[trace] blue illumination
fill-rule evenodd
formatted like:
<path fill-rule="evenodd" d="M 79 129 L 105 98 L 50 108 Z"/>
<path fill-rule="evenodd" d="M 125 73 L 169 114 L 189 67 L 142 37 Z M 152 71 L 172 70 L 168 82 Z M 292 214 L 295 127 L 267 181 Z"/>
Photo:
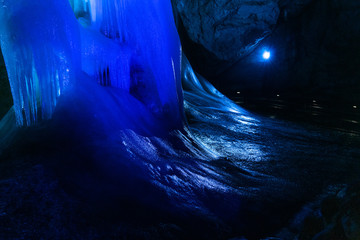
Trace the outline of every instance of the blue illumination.
<path fill-rule="evenodd" d="M 173 128 L 182 128 L 183 106 L 181 80 L 181 46 L 173 18 L 171 1 L 115 0 L 47 0 L 46 2 L 26 0 L 5 0 L 4 8 L 0 8 L 0 43 L 7 69 L 13 96 L 17 124 L 28 126 L 52 117 L 60 97 L 74 86 L 85 85 L 89 82 L 98 82 L 100 86 L 91 90 L 101 94 L 105 87 L 117 88 L 119 93 L 115 94 L 121 103 L 128 102 L 125 106 L 133 111 L 131 119 L 137 119 L 139 123 L 145 118 L 144 107 L 148 112 L 148 117 L 163 121 L 159 126 Z M 112 113 L 116 111 L 116 106 L 106 106 L 111 110 L 108 117 L 113 119 Z M 80 80 L 85 72 L 89 80 Z M 83 16 L 77 22 L 74 13 L 78 16 Z M 119 125 L 127 123 L 124 117 Z M 137 111 L 141 117 L 134 117 Z"/>
<path fill-rule="evenodd" d="M 267 50 L 264 51 L 262 56 L 264 60 L 269 60 L 271 57 L 271 52 Z"/>

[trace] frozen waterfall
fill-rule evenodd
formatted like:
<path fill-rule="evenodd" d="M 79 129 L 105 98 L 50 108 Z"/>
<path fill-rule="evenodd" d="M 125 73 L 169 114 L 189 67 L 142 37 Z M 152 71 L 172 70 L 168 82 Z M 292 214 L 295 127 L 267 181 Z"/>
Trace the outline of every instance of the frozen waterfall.
<path fill-rule="evenodd" d="M 1 47 L 4 57 L 10 82 L 17 122 L 18 125 L 30 125 L 35 123 L 40 119 L 47 119 L 51 117 L 57 102 L 58 98 L 70 85 L 74 83 L 80 57 L 79 52 L 79 33 L 77 23 L 69 5 L 65 2 L 59 1 L 47 1 L 46 4 L 34 1 L 11 1 L 6 0 L 1 3 L 0 14 L 0 35 Z"/>
<path fill-rule="evenodd" d="M 117 88 L 122 90 L 119 95 L 129 94 L 143 105 L 154 118 L 166 123 L 165 128 L 178 128 L 182 127 L 183 109 L 183 101 L 180 74 L 181 50 L 180 44 L 173 18 L 171 5 L 170 1 L 111 0 L 65 0 L 33 1 L 25 0 L 17 1 L 5 0 L 1 3 L 0 18 L 0 39 L 9 77 L 14 102 L 17 124 L 29 126 L 43 120 L 51 118 L 57 104 L 67 90 L 74 86 L 79 87 L 87 85 L 84 81 L 97 82 L 99 87 Z M 128 97 L 117 96 L 127 102 Z M 86 73 L 86 78 L 80 77 Z"/>

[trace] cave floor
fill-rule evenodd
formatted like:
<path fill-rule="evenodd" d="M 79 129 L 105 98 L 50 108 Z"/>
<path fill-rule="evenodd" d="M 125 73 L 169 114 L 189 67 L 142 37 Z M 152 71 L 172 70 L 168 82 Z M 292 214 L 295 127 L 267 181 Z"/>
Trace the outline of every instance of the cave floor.
<path fill-rule="evenodd" d="M 195 138 L 199 140 L 218 157 L 213 160 L 195 160 L 187 155 L 177 156 L 161 156 L 164 161 L 171 159 L 173 168 L 177 168 L 182 173 L 175 174 L 166 171 L 162 174 L 180 179 L 170 187 L 150 190 L 154 184 L 159 186 L 163 177 L 155 174 L 155 181 L 146 179 L 140 183 L 132 179 L 125 183 L 126 178 L 116 179 L 96 175 L 97 167 L 85 167 L 80 178 L 75 172 L 89 159 L 90 154 L 83 154 L 83 150 L 90 151 L 83 146 L 78 147 L 75 158 L 64 149 L 69 143 L 63 144 L 63 140 L 57 140 L 57 148 L 44 143 L 46 131 L 38 135 L 33 134 L 41 129 L 21 130 L 0 156 L 0 239 L 28 239 L 32 238 L 61 239 L 222 239 L 244 236 L 249 239 L 258 239 L 268 236 L 273 236 L 284 227 L 288 226 L 296 214 L 300 212 L 304 205 L 314 200 L 321 194 L 333 188 L 339 187 L 359 180 L 360 164 L 360 137 L 358 133 L 341 129 L 324 128 L 305 121 L 291 121 L 246 111 L 232 114 L 213 110 L 212 115 L 217 117 L 211 121 L 199 117 L 190 120 L 190 129 Z M 115 191 L 129 191 L 140 186 L 140 191 L 133 194 L 106 194 Z M 99 201 L 90 198 L 98 194 L 115 199 L 111 201 Z M 151 167 L 141 171 L 149 171 L 154 168 L 161 169 L 160 163 L 153 161 Z M 112 181 L 122 180 L 122 184 L 113 186 Z M 81 158 L 81 164 L 72 162 Z M 95 175 L 96 181 L 87 180 Z"/>

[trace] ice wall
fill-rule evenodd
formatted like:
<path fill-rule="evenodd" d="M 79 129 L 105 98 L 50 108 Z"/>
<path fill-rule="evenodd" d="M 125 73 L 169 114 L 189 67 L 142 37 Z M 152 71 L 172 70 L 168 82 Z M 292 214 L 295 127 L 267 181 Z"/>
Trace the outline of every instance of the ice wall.
<path fill-rule="evenodd" d="M 68 2 L 55 0 L 42 1 L 8 0 L 3 0 L 0 4 L 0 42 L 7 69 L 13 97 L 17 124 L 20 125 L 30 125 L 35 123 L 41 119 L 49 119 L 54 111 L 58 98 L 66 88 L 70 86 L 74 81 L 80 58 L 79 50 L 79 35 L 78 26 L 76 20 Z"/>
<path fill-rule="evenodd" d="M 130 93 L 130 65 L 133 53 L 129 46 L 123 44 L 119 44 L 111 40 L 100 34 L 95 30 L 89 27 L 83 27 L 81 30 L 81 69 L 90 76 L 102 86 L 108 87 L 110 86 L 120 88 Z"/>
<path fill-rule="evenodd" d="M 78 19 L 84 27 L 82 31 L 82 70 L 97 79 L 100 85 L 122 88 L 127 91 L 144 104 L 155 115 L 159 118 L 173 122 L 174 127 L 179 127 L 182 123 L 183 101 L 180 76 L 181 47 L 172 13 L 171 2 L 167 0 L 157 1 L 127 0 L 88 0 L 78 1 L 71 0 L 75 14 L 81 9 L 86 9 L 86 14 L 78 15 Z"/>
<path fill-rule="evenodd" d="M 18 125 L 31 125 L 42 119 L 49 119 L 53 113 L 59 97 L 72 84 L 82 85 L 82 79 L 88 79 L 99 83 L 99 88 L 104 87 L 121 88 L 123 94 L 129 94 L 146 107 L 155 118 L 164 122 L 171 128 L 181 128 L 183 116 L 183 101 L 180 74 L 181 47 L 173 17 L 171 4 L 170 0 L 153 1 L 131 0 L 52 0 L 46 1 L 21 0 L 17 1 L 3 0 L 1 7 L 0 40 L 11 84 L 16 116 Z M 84 73 L 91 78 L 78 77 L 79 73 Z M 123 96 L 124 101 L 128 96 Z"/>

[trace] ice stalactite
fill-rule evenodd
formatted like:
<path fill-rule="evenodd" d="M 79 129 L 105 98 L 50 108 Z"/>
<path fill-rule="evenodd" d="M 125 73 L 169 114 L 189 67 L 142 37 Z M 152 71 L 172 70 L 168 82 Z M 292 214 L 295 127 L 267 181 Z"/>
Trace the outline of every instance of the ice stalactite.
<path fill-rule="evenodd" d="M 82 65 L 81 69 L 95 80 L 102 86 L 110 86 L 120 88 L 128 92 L 130 88 L 130 63 L 132 54 L 130 48 L 123 44 L 118 44 L 95 31 L 95 30 L 88 27 L 81 28 L 81 61 Z"/>
<path fill-rule="evenodd" d="M 31 125 L 41 119 L 49 119 L 53 113 L 59 97 L 68 86 L 75 82 L 80 85 L 83 78 L 79 77 L 77 73 L 83 72 L 91 78 L 85 78 L 98 82 L 100 86 L 120 88 L 123 92 L 132 96 L 151 112 L 155 118 L 165 123 L 172 128 L 181 128 L 183 123 L 183 102 L 180 73 L 181 50 L 179 38 L 174 22 L 170 0 L 154 1 L 122 0 L 50 0 L 46 2 L 25 0 L 16 1 L 3 0 L 0 13 L 1 21 L 0 25 L 1 45 L 9 74 L 17 119 L 18 125 Z"/>
<path fill-rule="evenodd" d="M 42 119 L 49 119 L 54 111 L 58 98 L 68 86 L 73 83 L 80 55 L 77 53 L 78 45 L 78 27 L 69 6 L 60 1 L 50 1 L 46 3 L 32 3 L 28 1 L 13 2 L 4 0 L 1 4 L 0 15 L 0 39 L 8 74 L 14 102 L 14 108 L 18 125 L 31 125 Z"/>
<path fill-rule="evenodd" d="M 173 122 L 175 127 L 180 127 L 182 123 L 183 101 L 180 76 L 180 63 L 181 55 L 180 44 L 172 13 L 171 2 L 166 0 L 153 2 L 134 0 L 93 0 L 80 2 L 71 0 L 74 12 L 82 6 L 89 6 L 89 14 L 77 15 L 80 22 L 85 25 L 82 30 L 82 70 L 97 80 L 103 86 L 117 87 L 126 90 L 146 106 L 158 117 Z"/>

